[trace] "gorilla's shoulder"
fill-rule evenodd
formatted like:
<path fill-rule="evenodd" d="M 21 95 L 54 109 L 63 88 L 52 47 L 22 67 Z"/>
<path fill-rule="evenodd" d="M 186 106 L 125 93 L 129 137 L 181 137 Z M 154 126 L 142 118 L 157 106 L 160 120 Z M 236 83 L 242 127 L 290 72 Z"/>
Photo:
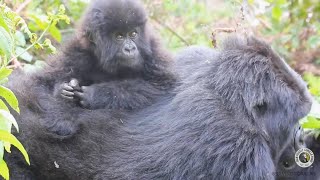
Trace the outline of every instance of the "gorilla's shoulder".
<path fill-rule="evenodd" d="M 182 80 L 190 79 L 197 79 L 198 77 L 202 77 L 205 73 L 211 67 L 210 64 L 214 62 L 219 54 L 217 50 L 208 47 L 202 46 L 190 46 L 179 51 L 175 57 L 174 66 L 176 73 Z"/>
<path fill-rule="evenodd" d="M 280 58 L 274 50 L 272 50 L 271 46 L 264 41 L 252 36 L 245 37 L 237 35 L 232 35 L 224 39 L 224 40 L 221 46 L 221 51 L 222 51 L 228 54 L 233 54 L 232 52 L 236 51 L 243 54 L 248 53 L 255 53 L 257 56 L 258 54 L 263 56 L 268 57 L 279 59 Z"/>
<path fill-rule="evenodd" d="M 194 61 L 196 58 L 197 62 L 199 59 L 200 61 L 205 60 L 212 59 L 212 55 L 213 57 L 217 52 L 217 51 L 211 48 L 203 46 L 199 46 L 193 45 L 195 46 L 190 46 L 180 50 L 177 54 L 175 58 L 177 62 L 182 61 Z"/>

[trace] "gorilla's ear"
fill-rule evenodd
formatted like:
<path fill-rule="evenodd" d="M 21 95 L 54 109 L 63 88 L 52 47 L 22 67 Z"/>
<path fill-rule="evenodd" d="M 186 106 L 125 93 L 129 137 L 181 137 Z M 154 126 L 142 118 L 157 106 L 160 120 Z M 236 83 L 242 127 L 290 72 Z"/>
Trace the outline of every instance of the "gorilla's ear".
<path fill-rule="evenodd" d="M 96 27 L 102 24 L 104 20 L 104 16 L 103 12 L 100 9 L 94 8 L 91 11 L 90 15 L 90 19 L 89 20 L 91 21 L 89 21 L 91 25 L 94 25 L 92 26 Z"/>
<path fill-rule="evenodd" d="M 100 9 L 94 8 L 90 10 L 89 10 L 86 15 L 85 18 L 82 23 L 82 32 L 85 37 L 91 42 L 95 42 L 95 37 L 97 33 L 99 30 L 99 26 L 101 26 L 103 24 L 104 20 L 103 21 L 104 17 L 103 13 Z"/>
<path fill-rule="evenodd" d="M 260 102 L 262 103 L 257 103 L 257 104 L 253 106 L 253 116 L 257 118 L 262 116 L 266 114 L 268 109 L 268 105 L 267 102 Z"/>

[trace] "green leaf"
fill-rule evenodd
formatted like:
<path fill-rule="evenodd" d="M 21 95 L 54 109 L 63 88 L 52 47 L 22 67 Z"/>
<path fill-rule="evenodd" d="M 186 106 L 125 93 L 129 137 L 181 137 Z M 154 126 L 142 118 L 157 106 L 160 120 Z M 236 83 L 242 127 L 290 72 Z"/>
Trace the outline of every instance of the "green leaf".
<path fill-rule="evenodd" d="M 44 30 L 48 24 L 48 23 L 44 21 L 45 20 L 40 18 L 43 16 L 38 16 L 40 15 L 30 13 L 29 17 L 30 19 L 30 21 L 34 22 L 36 24 L 35 28 L 37 29 L 32 29 L 33 31 L 40 30 L 38 29 L 43 30 Z"/>
<path fill-rule="evenodd" d="M 10 132 L 11 134 L 11 131 L 12 123 L 11 123 L 7 120 L 2 117 L 2 116 L 1 114 L 0 121 L 0 130 L 7 131 L 5 132 Z"/>
<path fill-rule="evenodd" d="M 0 174 L 5 180 L 9 180 L 9 171 L 8 167 L 6 163 L 3 159 L 0 159 Z"/>
<path fill-rule="evenodd" d="M 11 144 L 7 142 L 4 142 L 4 149 L 9 153 L 11 153 Z"/>
<path fill-rule="evenodd" d="M 282 15 L 282 11 L 280 7 L 279 6 L 275 6 L 272 10 L 272 16 L 275 20 L 280 21 L 281 15 Z"/>
<path fill-rule="evenodd" d="M 303 128 L 315 129 L 319 129 L 320 127 L 320 121 L 318 120 L 314 117 L 308 116 L 307 119 L 307 121 L 303 122 L 302 125 Z"/>
<path fill-rule="evenodd" d="M 56 53 L 56 49 L 51 43 L 50 39 L 46 38 L 43 44 L 44 47 L 48 47 L 52 53 Z"/>
<path fill-rule="evenodd" d="M 49 32 L 53 38 L 57 40 L 59 42 L 61 42 L 62 37 L 60 31 L 59 30 L 56 26 L 52 25 L 49 30 Z"/>
<path fill-rule="evenodd" d="M 26 44 L 25 36 L 24 35 L 21 31 L 17 31 L 15 34 L 16 45 L 24 47 Z"/>
<path fill-rule="evenodd" d="M 1 54 L 3 55 L 7 55 L 5 56 L 10 57 L 11 55 L 11 51 L 12 43 L 11 38 L 9 34 L 4 28 L 0 26 L 0 56 Z"/>
<path fill-rule="evenodd" d="M 0 99 L 0 109 L 5 110 L 9 112 L 9 110 L 5 103 L 4 104 L 3 100 Z"/>
<path fill-rule="evenodd" d="M 5 121 L 9 123 L 10 124 L 10 128 L 11 128 L 12 123 L 17 130 L 19 133 L 19 128 L 17 123 L 15 119 L 11 113 L 7 111 L 0 109 L 0 122 L 3 121 Z M 1 130 L 1 125 L 0 128 Z"/>
<path fill-rule="evenodd" d="M 0 86 L 0 96 L 2 96 L 6 101 L 16 112 L 20 113 L 20 110 L 18 106 L 18 100 L 14 94 L 11 90 L 3 86 Z"/>
<path fill-rule="evenodd" d="M 7 142 L 15 146 L 23 155 L 27 163 L 30 165 L 30 162 L 29 157 L 24 147 L 23 146 L 16 137 L 9 133 L 5 131 L 1 130 L 0 131 L 0 140 L 5 141 L 3 142 Z"/>
<path fill-rule="evenodd" d="M 320 96 L 320 78 L 313 75 L 314 74 L 309 73 L 305 73 L 303 77 L 308 83 L 309 87 L 309 90 L 312 95 L 316 96 Z"/>
<path fill-rule="evenodd" d="M 317 48 L 319 48 L 320 44 L 320 37 L 317 35 L 313 35 L 315 36 L 311 36 L 307 39 L 309 40 L 307 41 L 309 46 L 314 49 Z"/>
<path fill-rule="evenodd" d="M 59 7 L 59 10 L 58 10 L 60 14 L 64 14 L 65 12 L 65 6 L 61 4 Z"/>
<path fill-rule="evenodd" d="M 5 84 L 8 82 L 8 78 L 2 78 L 4 79 L 0 79 L 0 85 Z"/>
<path fill-rule="evenodd" d="M 286 1 L 288 0 L 278 0 L 275 2 L 279 5 L 282 5 L 288 2 Z"/>
<path fill-rule="evenodd" d="M 1 67 L 3 68 L 0 68 L 0 80 L 1 80 L 7 77 L 11 74 L 12 70 L 5 67 Z"/>
<path fill-rule="evenodd" d="M 4 155 L 4 144 L 1 140 L 0 142 L 0 160 L 2 160 Z"/>
<path fill-rule="evenodd" d="M 8 27 L 7 22 L 6 22 L 2 12 L 0 12 L 0 26 L 4 28 L 7 32 L 10 32 L 10 28 Z"/>
<path fill-rule="evenodd" d="M 320 103 L 318 103 L 318 102 L 314 100 L 312 104 L 311 111 L 310 109 L 309 116 L 310 116 L 320 119 Z"/>
<path fill-rule="evenodd" d="M 16 46 L 16 54 L 21 55 L 18 57 L 30 63 L 32 61 L 33 57 L 33 56 L 26 51 L 25 50 L 24 48 L 18 46 L 17 48 Z M 21 54 L 22 53 L 24 54 Z"/>
<path fill-rule="evenodd" d="M 254 4 L 254 0 L 248 0 L 248 2 L 250 5 Z M 240 1 L 240 3 L 241 3 L 241 2 Z"/>

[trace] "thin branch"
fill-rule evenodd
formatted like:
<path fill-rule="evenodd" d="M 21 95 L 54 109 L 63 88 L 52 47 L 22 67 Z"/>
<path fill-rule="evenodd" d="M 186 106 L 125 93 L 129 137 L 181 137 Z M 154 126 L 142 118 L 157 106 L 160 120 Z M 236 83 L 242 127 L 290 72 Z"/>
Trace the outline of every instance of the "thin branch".
<path fill-rule="evenodd" d="M 214 31 L 216 33 L 223 32 L 227 33 L 231 33 L 236 32 L 236 29 L 234 28 L 215 28 Z"/>
<path fill-rule="evenodd" d="M 171 27 L 164 23 L 159 20 L 153 16 L 150 18 L 152 19 L 160 25 L 167 29 L 169 31 L 179 39 L 187 46 L 188 46 L 191 44 L 188 42 L 182 37 L 171 28 Z"/>
<path fill-rule="evenodd" d="M 15 11 L 17 14 L 21 12 L 32 0 L 27 0 L 21 4 L 20 5 Z"/>
<path fill-rule="evenodd" d="M 11 69 L 15 69 L 23 67 L 22 66 L 22 64 L 16 59 L 15 58 L 12 62 L 12 65 L 7 66 L 7 68 Z"/>
<path fill-rule="evenodd" d="M 231 33 L 236 32 L 236 29 L 234 28 L 215 28 L 213 31 L 211 38 L 213 47 L 216 48 L 217 46 L 217 38 L 216 38 L 218 33 L 222 32 L 227 33 Z"/>
<path fill-rule="evenodd" d="M 260 18 L 257 18 L 257 19 L 260 23 L 261 25 L 270 30 L 272 30 L 272 26 L 267 23 L 267 22 Z"/>
<path fill-rule="evenodd" d="M 18 55 L 13 57 L 9 62 L 9 63 L 13 61 L 20 56 L 26 52 L 33 47 L 36 43 L 40 42 L 40 41 L 43 37 L 47 31 L 48 31 L 52 24 L 52 21 L 51 21 L 44 31 L 42 33 L 38 39 L 29 46 L 21 53 Z"/>

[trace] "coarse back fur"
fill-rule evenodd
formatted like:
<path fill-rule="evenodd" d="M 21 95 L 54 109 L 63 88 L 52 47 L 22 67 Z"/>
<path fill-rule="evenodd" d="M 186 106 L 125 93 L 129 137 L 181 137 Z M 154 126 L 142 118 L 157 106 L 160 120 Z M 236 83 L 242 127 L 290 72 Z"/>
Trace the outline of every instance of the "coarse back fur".
<path fill-rule="evenodd" d="M 84 120 L 82 131 L 68 141 L 44 140 L 41 132 L 33 132 L 33 137 L 25 138 L 23 142 L 37 144 L 29 148 L 37 162 L 36 170 L 39 179 L 114 179 L 230 179 L 263 179 L 267 180 L 275 179 L 276 165 L 281 154 L 294 137 L 295 127 L 299 119 L 306 115 L 310 109 L 311 99 L 303 80 L 279 58 L 269 46 L 254 38 L 243 38 L 235 37 L 226 41 L 224 48 L 217 50 L 201 47 L 190 47 L 179 53 L 175 67 L 181 80 L 180 86 L 176 88 L 175 94 L 171 94 L 150 106 L 131 114 L 98 110 L 83 113 L 80 119 Z M 25 123 L 21 126 L 31 132 L 37 125 Z M 56 169 L 55 164 L 60 166 Z"/>

